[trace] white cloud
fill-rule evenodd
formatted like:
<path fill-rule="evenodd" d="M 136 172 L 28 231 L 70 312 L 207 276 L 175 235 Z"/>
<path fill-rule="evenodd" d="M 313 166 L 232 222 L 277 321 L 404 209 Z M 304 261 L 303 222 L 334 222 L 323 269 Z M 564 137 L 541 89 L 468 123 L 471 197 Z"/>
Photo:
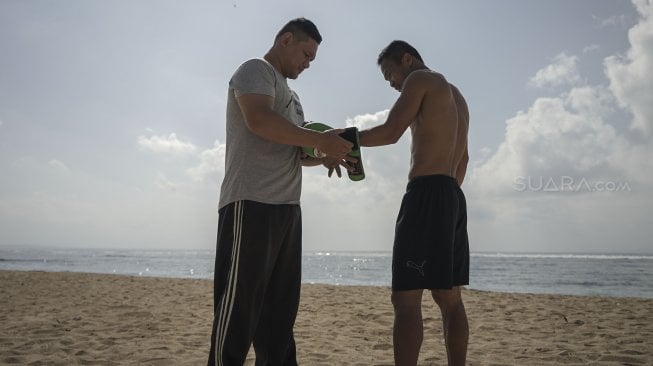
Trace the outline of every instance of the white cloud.
<path fill-rule="evenodd" d="M 602 28 L 620 26 L 625 27 L 627 22 L 626 21 L 626 16 L 622 14 L 623 15 L 614 15 L 606 18 L 602 18 L 593 15 L 592 17 L 598 27 Z"/>
<path fill-rule="evenodd" d="M 479 162 L 473 163 L 465 189 L 471 210 L 470 235 L 479 239 L 474 244 L 475 249 L 494 248 L 501 250 L 537 250 L 566 251 L 582 248 L 588 250 L 613 252 L 623 250 L 647 251 L 650 230 L 646 219 L 653 204 L 653 143 L 642 136 L 620 131 L 624 121 L 613 120 L 614 110 L 619 105 L 636 116 L 631 126 L 639 131 L 650 132 L 653 118 L 653 82 L 648 74 L 653 67 L 653 31 L 650 2 L 636 1 L 642 19 L 630 32 L 631 48 L 625 58 L 615 56 L 605 59 L 606 74 L 611 85 L 574 87 L 556 97 L 536 99 L 530 108 L 507 121 L 505 139 L 493 155 Z M 562 56 L 555 65 L 573 65 L 573 67 L 546 67 L 535 79 L 540 81 L 569 80 L 569 75 L 577 74 L 575 63 Z"/>
<path fill-rule="evenodd" d="M 164 174 L 160 173 L 157 177 L 154 183 L 157 187 L 163 190 L 171 191 L 173 192 L 177 190 L 177 184 L 168 179 Z"/>
<path fill-rule="evenodd" d="M 214 144 L 213 148 L 202 151 L 199 155 L 200 164 L 187 170 L 187 173 L 194 181 L 199 183 L 208 181 L 212 184 L 219 183 L 224 175 L 224 165 L 226 149 L 226 144 L 223 144 L 216 140 Z"/>
<path fill-rule="evenodd" d="M 596 51 L 600 49 L 600 46 L 596 44 L 592 44 L 592 45 L 587 46 L 583 48 L 583 53 L 585 54 L 590 53 Z"/>
<path fill-rule="evenodd" d="M 633 0 L 633 4 L 634 4 L 638 11 L 644 18 L 649 20 L 649 22 L 652 15 L 653 17 L 653 5 L 650 0 Z"/>
<path fill-rule="evenodd" d="M 553 63 L 537 71 L 535 75 L 531 78 L 530 83 L 538 87 L 553 86 L 557 86 L 569 84 L 573 85 L 580 80 L 577 64 L 578 64 L 578 56 L 567 56 L 565 53 L 561 53 L 554 58 Z"/>
<path fill-rule="evenodd" d="M 619 168 L 611 166 L 610 159 L 619 147 L 624 145 L 623 139 L 615 133 L 615 129 L 604 121 L 601 113 L 609 109 L 607 105 L 612 100 L 603 88 L 582 87 L 573 89 L 569 92 L 556 98 L 538 98 L 527 112 L 522 112 L 507 121 L 505 139 L 494 155 L 481 165 L 471 169 L 470 182 L 478 191 L 489 192 L 496 194 L 515 194 L 515 181 L 520 177 L 545 176 L 550 177 L 572 176 L 577 177 L 605 178 L 606 174 L 612 177 L 619 172 Z"/>
<path fill-rule="evenodd" d="M 363 129 L 371 127 L 379 124 L 384 122 L 388 116 L 389 110 L 385 110 L 374 113 L 358 115 L 352 118 L 347 118 L 346 123 L 347 127 L 351 127 L 353 126 Z"/>
<path fill-rule="evenodd" d="M 49 161 L 48 165 L 53 168 L 60 171 L 68 172 L 70 170 L 69 169 L 64 163 L 59 160 L 55 159 Z"/>
<path fill-rule="evenodd" d="M 141 136 L 138 137 L 138 145 L 144 150 L 148 150 L 157 153 L 168 153 L 183 154 L 194 153 L 197 149 L 195 145 L 189 142 L 180 141 L 177 137 L 175 133 L 172 133 L 168 136 L 153 136 L 149 137 Z"/>
<path fill-rule="evenodd" d="M 604 62 L 607 75 L 610 81 L 610 87 L 621 107 L 628 109 L 633 115 L 632 128 L 649 136 L 653 127 L 653 77 L 650 76 L 653 69 L 653 6 L 650 1 L 635 0 L 634 3 L 641 16 L 640 22 L 629 30 L 629 38 L 631 45 L 626 56 L 616 56 L 608 57 Z"/>

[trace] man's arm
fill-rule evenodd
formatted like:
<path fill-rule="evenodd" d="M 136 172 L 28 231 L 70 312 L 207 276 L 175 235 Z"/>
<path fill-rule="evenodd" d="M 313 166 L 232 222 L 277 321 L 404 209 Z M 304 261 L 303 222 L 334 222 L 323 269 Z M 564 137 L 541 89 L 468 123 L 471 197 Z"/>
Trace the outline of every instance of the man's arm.
<path fill-rule="evenodd" d="M 345 130 L 332 130 L 325 133 L 318 132 L 302 128 L 295 125 L 273 110 L 273 97 L 260 94 L 244 94 L 237 98 L 247 126 L 250 131 L 258 136 L 270 141 L 277 143 L 296 146 L 315 146 L 321 151 L 328 155 L 342 158 L 346 154 L 351 151 L 353 144 L 345 140 L 337 135 Z"/>
<path fill-rule="evenodd" d="M 396 143 L 417 116 L 419 112 L 426 90 L 426 86 L 423 79 L 413 72 L 404 82 L 401 94 L 389 112 L 386 122 L 380 125 L 361 131 L 359 136 L 361 146 L 376 146 L 387 145 Z"/>
<path fill-rule="evenodd" d="M 323 164 L 323 159 L 321 158 L 317 158 L 306 155 L 302 153 L 303 154 L 301 158 L 301 165 L 305 167 L 311 167 L 321 165 Z"/>
<path fill-rule="evenodd" d="M 392 144 L 396 143 L 406 130 L 417 117 L 420 112 L 422 104 L 427 92 L 437 94 L 433 100 L 443 103 L 448 103 L 451 97 L 451 92 L 447 80 L 441 75 L 426 74 L 420 71 L 415 71 L 408 76 L 404 82 L 401 94 L 391 109 L 385 123 L 381 125 L 360 132 L 360 142 L 362 146 L 378 146 Z"/>

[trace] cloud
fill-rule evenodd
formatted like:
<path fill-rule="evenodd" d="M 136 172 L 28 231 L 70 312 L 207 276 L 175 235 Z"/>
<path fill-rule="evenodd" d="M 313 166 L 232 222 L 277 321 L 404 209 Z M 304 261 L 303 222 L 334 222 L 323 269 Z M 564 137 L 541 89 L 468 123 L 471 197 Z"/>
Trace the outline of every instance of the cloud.
<path fill-rule="evenodd" d="M 649 136 L 653 128 L 653 79 L 649 70 L 653 70 L 653 5 L 648 1 L 633 1 L 641 17 L 640 22 L 629 30 L 629 39 L 631 46 L 625 56 L 617 55 L 609 57 L 604 62 L 606 73 L 610 81 L 610 88 L 619 102 L 620 106 L 630 111 L 634 115 L 631 128 Z"/>
<path fill-rule="evenodd" d="M 164 174 L 160 173 L 155 180 L 154 184 L 159 188 L 163 190 L 171 191 L 173 192 L 177 190 L 178 186 L 176 183 L 168 179 Z"/>
<path fill-rule="evenodd" d="M 150 137 L 140 136 L 138 138 L 138 144 L 142 150 L 146 150 L 158 153 L 162 153 L 185 154 L 194 153 L 197 149 L 195 145 L 189 142 L 180 141 L 177 137 L 175 133 L 172 133 L 168 136 L 157 136 L 155 135 Z"/>
<path fill-rule="evenodd" d="M 213 148 L 202 151 L 199 155 L 200 163 L 196 166 L 188 169 L 187 174 L 191 177 L 193 181 L 198 183 L 207 182 L 207 181 L 213 184 L 220 182 L 224 174 L 224 165 L 226 150 L 226 145 L 215 140 Z"/>
<path fill-rule="evenodd" d="M 371 127 L 379 124 L 385 121 L 388 115 L 389 111 L 388 109 L 374 113 L 358 115 L 352 118 L 347 118 L 346 123 L 347 127 L 351 127 L 353 126 L 363 129 Z"/>
<path fill-rule="evenodd" d="M 69 170 L 69 169 L 64 163 L 59 160 L 55 159 L 49 161 L 48 165 L 56 170 L 66 172 L 70 171 Z"/>
<path fill-rule="evenodd" d="M 633 115 L 632 128 L 648 135 L 653 118 L 653 82 L 649 76 L 653 54 L 653 27 L 651 23 L 651 3 L 635 2 L 643 18 L 629 32 L 631 47 L 626 57 L 612 56 L 605 59 L 604 63 L 609 85 L 576 85 L 554 97 L 537 98 L 527 111 L 518 113 L 506 122 L 505 139 L 491 156 L 472 164 L 468 180 L 464 186 L 470 207 L 470 236 L 478 238 L 474 245 L 477 251 L 486 248 L 527 251 L 531 248 L 553 251 L 583 250 L 612 252 L 625 249 L 618 243 L 628 242 L 628 250 L 646 251 L 650 229 L 646 222 L 653 199 L 653 143 L 639 134 L 630 133 L 619 127 L 629 124 L 628 117 L 614 112 L 621 107 Z M 579 79 L 575 57 L 562 54 L 552 64 L 539 71 L 531 80 L 538 85 L 556 84 Z"/>
<path fill-rule="evenodd" d="M 651 16 L 653 16 L 653 5 L 650 0 L 633 0 L 633 3 L 638 11 L 642 17 L 650 21 Z"/>
<path fill-rule="evenodd" d="M 598 50 L 601 48 L 600 46 L 596 44 L 592 44 L 592 45 L 587 46 L 583 48 L 583 53 L 585 54 L 593 52 Z"/>
<path fill-rule="evenodd" d="M 650 164 L 651 143 L 637 135 L 618 132 L 625 122 L 613 119 L 615 110 L 621 106 L 634 115 L 633 128 L 649 132 L 653 118 L 653 81 L 648 75 L 648 70 L 653 69 L 653 19 L 651 12 L 652 4 L 636 0 L 636 5 L 643 18 L 628 32 L 631 46 L 626 57 L 612 56 L 605 59 L 604 63 L 609 85 L 575 86 L 555 97 L 537 98 L 526 112 L 520 112 L 506 123 L 505 139 L 492 156 L 476 163 L 471 172 L 478 190 L 513 195 L 515 178 L 536 176 L 553 177 L 571 176 L 595 179 L 620 179 L 626 176 L 644 184 L 650 176 L 641 172 L 649 171 Z M 561 80 L 578 80 L 577 58 L 560 53 L 552 64 L 538 71 L 531 80 L 540 85 Z"/>
<path fill-rule="evenodd" d="M 146 183 L 147 173 L 135 185 L 133 180 L 117 175 L 109 179 L 102 175 L 96 175 L 84 169 L 65 169 L 66 164 L 59 159 L 41 160 L 27 156 L 6 167 L 5 173 L 13 180 L 2 180 L 0 192 L 0 243 L 21 245 L 35 244 L 88 247 L 159 248 L 209 248 L 213 246 L 216 214 L 215 209 L 215 187 L 193 184 L 180 178 L 173 182 L 167 173 L 158 172 L 152 185 Z M 181 161 L 175 167 L 183 166 Z"/>
<path fill-rule="evenodd" d="M 535 86 L 539 87 L 552 86 L 557 86 L 569 84 L 572 85 L 578 82 L 580 79 L 578 72 L 578 56 L 568 56 L 564 53 L 561 53 L 554 58 L 553 63 L 540 70 L 531 78 L 530 83 Z"/>
<path fill-rule="evenodd" d="M 604 88 L 581 87 L 554 98 L 538 98 L 527 112 L 521 112 L 506 122 L 505 141 L 500 145 L 495 154 L 482 164 L 473 168 L 470 173 L 470 179 L 477 190 L 489 193 L 506 195 L 515 194 L 515 182 L 521 177 L 543 176 L 552 177 L 570 176 L 597 179 L 609 178 L 619 174 L 620 168 L 611 164 L 610 158 L 626 143 L 602 117 L 601 112 L 608 110 L 611 99 Z"/>
<path fill-rule="evenodd" d="M 618 26 L 625 27 L 627 23 L 626 16 L 622 14 L 623 15 L 614 15 L 606 18 L 602 18 L 594 15 L 592 17 L 597 27 L 602 28 L 613 27 Z"/>

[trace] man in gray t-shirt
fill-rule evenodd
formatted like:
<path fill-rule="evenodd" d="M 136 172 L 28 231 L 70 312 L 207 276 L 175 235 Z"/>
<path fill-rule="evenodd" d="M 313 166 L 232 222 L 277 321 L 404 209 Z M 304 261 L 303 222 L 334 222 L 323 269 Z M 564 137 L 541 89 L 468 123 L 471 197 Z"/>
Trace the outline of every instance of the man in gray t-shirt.
<path fill-rule="evenodd" d="M 274 44 L 263 59 L 252 59 L 245 62 L 237 69 L 229 83 L 227 110 L 227 145 L 225 163 L 225 175 L 220 191 L 218 232 L 214 280 L 214 317 L 208 365 L 242 365 L 253 342 L 258 365 L 296 365 L 295 346 L 292 330 L 298 308 L 301 276 L 301 212 L 299 204 L 301 191 L 302 167 L 323 164 L 329 168 L 347 165 L 344 159 L 353 145 L 337 135 L 345 130 L 334 130 L 322 133 L 302 128 L 304 116 L 298 96 L 288 87 L 287 78 L 296 79 L 315 57 L 321 36 L 313 23 L 300 17 L 287 23 L 276 36 Z M 298 146 L 314 146 L 328 156 L 324 160 L 302 156 Z"/>
<path fill-rule="evenodd" d="M 231 79 L 228 92 L 227 115 L 227 141 L 232 142 L 226 145 L 225 176 L 222 184 L 219 207 L 235 201 L 246 199 L 269 204 L 299 204 L 302 172 L 299 162 L 299 150 L 294 146 L 276 143 L 250 132 L 237 99 L 246 93 L 273 97 L 273 110 L 295 125 L 300 126 L 304 123 L 303 111 L 297 96 L 288 86 L 286 78 L 265 59 L 253 59 L 245 62 L 237 70 Z"/>

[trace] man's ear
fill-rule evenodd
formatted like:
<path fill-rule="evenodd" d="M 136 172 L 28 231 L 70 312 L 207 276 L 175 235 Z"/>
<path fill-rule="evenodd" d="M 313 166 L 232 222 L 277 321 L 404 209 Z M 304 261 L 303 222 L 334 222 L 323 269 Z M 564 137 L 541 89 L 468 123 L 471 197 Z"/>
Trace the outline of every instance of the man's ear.
<path fill-rule="evenodd" d="M 279 41 L 280 45 L 285 46 L 286 46 L 291 43 L 294 37 L 294 35 L 290 32 L 285 32 L 279 37 Z"/>
<path fill-rule="evenodd" d="M 408 66 L 408 67 L 412 65 L 413 59 L 412 55 L 406 52 L 403 56 L 402 58 L 402 62 L 403 66 Z"/>

